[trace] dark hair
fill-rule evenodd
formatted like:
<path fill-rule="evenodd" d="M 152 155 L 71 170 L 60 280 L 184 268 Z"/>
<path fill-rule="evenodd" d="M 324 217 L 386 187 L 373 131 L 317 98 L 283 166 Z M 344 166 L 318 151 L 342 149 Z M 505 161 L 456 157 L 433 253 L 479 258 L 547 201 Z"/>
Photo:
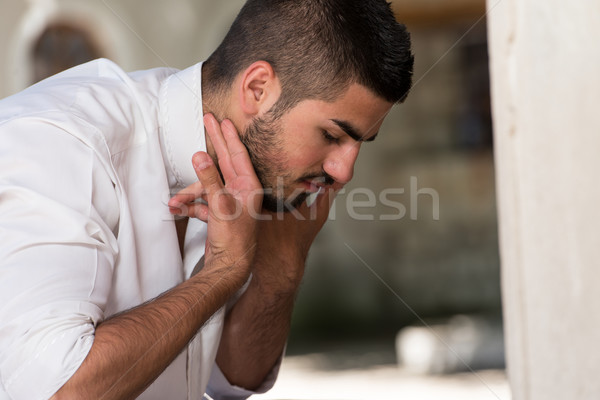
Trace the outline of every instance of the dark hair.
<path fill-rule="evenodd" d="M 203 65 L 204 82 L 209 93 L 221 95 L 229 90 L 236 76 L 256 61 L 265 61 L 271 64 L 282 85 L 282 94 L 275 107 L 281 115 L 305 98 L 333 101 L 346 90 L 351 83 L 361 84 L 383 99 L 393 103 L 404 101 L 412 85 L 413 56 L 411 52 L 410 37 L 405 26 L 397 22 L 389 4 L 384 0 L 247 0 L 222 43 Z"/>

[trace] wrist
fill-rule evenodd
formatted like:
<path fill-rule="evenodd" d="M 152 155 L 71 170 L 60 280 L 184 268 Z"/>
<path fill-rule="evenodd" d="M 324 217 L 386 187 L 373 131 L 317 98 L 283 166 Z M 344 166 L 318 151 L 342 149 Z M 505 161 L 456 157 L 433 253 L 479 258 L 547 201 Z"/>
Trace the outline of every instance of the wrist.
<path fill-rule="evenodd" d="M 252 272 L 252 279 L 251 284 L 259 288 L 262 292 L 272 294 L 296 293 L 302 281 L 304 273 L 304 263 L 300 262 L 292 263 L 288 261 L 279 263 L 273 260 L 271 262 L 256 264 Z"/>
<path fill-rule="evenodd" d="M 249 260 L 241 259 L 230 261 L 222 257 L 214 257 L 209 256 L 205 260 L 204 256 L 201 261 L 202 265 L 198 269 L 197 273 L 192 273 L 190 280 L 194 280 L 200 283 L 209 284 L 211 288 L 217 289 L 226 293 L 233 294 L 247 282 L 251 272 L 251 263 Z"/>

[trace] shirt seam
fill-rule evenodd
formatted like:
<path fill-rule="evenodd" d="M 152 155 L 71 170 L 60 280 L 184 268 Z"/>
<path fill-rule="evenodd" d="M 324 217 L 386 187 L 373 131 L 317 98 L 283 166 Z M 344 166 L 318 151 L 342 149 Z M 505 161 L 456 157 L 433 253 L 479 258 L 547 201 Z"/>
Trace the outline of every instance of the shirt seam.
<path fill-rule="evenodd" d="M 174 159 L 172 144 L 169 137 L 169 128 L 171 120 L 170 117 L 170 112 L 169 91 L 171 80 L 174 75 L 170 75 L 166 80 L 162 89 L 165 92 L 163 92 L 161 104 L 164 111 L 164 125 L 161 132 L 165 146 L 166 153 L 169 164 L 173 172 L 177 185 L 182 186 L 183 179 Z"/>

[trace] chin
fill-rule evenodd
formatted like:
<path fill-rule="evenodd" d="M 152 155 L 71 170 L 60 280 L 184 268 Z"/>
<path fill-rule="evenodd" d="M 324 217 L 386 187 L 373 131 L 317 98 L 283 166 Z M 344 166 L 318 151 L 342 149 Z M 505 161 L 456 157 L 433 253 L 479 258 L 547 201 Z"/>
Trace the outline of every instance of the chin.
<path fill-rule="evenodd" d="M 296 209 L 304 202 L 311 193 L 303 192 L 294 197 L 290 197 L 286 199 L 280 197 L 276 197 L 271 195 L 265 194 L 263 198 L 262 209 L 268 212 L 279 212 L 288 213 Z"/>

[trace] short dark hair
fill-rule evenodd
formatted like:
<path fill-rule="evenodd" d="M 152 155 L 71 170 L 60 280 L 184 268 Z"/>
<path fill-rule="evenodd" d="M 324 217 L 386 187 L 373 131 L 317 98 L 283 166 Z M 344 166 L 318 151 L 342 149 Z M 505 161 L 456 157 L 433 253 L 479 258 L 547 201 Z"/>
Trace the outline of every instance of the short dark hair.
<path fill-rule="evenodd" d="M 203 83 L 209 91 L 215 94 L 222 94 L 229 90 L 236 76 L 256 61 L 265 61 L 271 64 L 282 85 L 282 94 L 275 108 L 282 114 L 304 99 L 318 99 L 333 102 L 352 83 L 362 84 L 378 96 L 392 103 L 404 102 L 412 84 L 413 58 L 411 51 L 410 36 L 404 25 L 397 22 L 389 4 L 384 0 L 247 0 L 223 41 L 203 66 Z"/>

